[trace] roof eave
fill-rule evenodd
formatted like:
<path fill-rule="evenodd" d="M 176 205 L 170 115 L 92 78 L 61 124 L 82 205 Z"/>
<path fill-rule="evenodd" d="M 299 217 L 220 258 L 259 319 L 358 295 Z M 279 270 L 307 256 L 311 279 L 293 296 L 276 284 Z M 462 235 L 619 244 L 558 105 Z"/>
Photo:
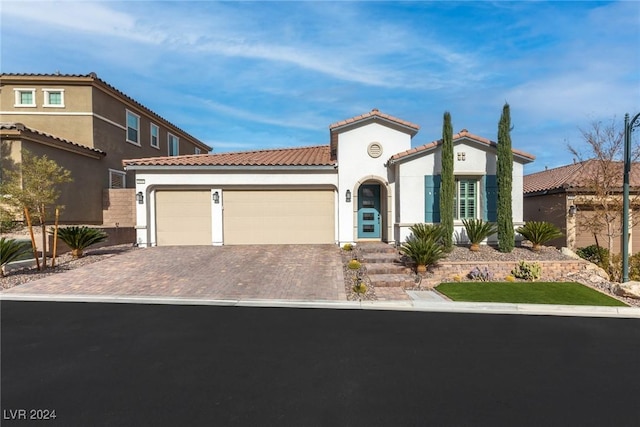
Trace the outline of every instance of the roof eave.
<path fill-rule="evenodd" d="M 228 165 L 130 165 L 124 164 L 125 170 L 132 171 L 136 170 L 145 171 L 185 171 L 189 170 L 204 171 L 275 171 L 279 170 L 286 171 L 337 171 L 337 165 L 313 165 L 291 166 L 282 165 L 262 166 Z"/>

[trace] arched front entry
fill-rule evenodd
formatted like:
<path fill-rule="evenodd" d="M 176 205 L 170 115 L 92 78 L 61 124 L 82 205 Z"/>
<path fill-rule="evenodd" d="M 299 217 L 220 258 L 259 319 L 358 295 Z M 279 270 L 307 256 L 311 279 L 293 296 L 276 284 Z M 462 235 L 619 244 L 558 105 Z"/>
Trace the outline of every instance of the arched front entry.
<path fill-rule="evenodd" d="M 390 194 L 387 183 L 379 177 L 370 176 L 358 181 L 353 192 L 355 199 L 353 204 L 354 210 L 354 241 L 388 241 L 389 235 L 388 227 L 391 216 L 390 210 L 391 210 Z"/>

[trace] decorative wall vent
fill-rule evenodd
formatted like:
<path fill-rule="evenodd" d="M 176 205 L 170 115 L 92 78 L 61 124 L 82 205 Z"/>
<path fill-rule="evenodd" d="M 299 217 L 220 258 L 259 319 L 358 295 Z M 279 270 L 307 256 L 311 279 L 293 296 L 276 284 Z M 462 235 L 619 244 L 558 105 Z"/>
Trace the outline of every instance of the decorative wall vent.
<path fill-rule="evenodd" d="M 367 151 L 370 157 L 374 158 L 378 158 L 382 155 L 383 149 L 381 144 L 377 142 L 373 142 L 368 146 Z"/>

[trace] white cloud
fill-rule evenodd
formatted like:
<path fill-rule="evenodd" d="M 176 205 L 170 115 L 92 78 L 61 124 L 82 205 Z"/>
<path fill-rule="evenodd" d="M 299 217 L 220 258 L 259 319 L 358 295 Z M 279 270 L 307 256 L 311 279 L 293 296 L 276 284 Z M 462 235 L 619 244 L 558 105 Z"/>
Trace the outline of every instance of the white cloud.
<path fill-rule="evenodd" d="M 144 42 L 157 41 L 157 34 L 146 32 L 140 32 L 136 27 L 136 19 L 129 14 L 117 11 L 110 7 L 106 3 L 90 2 L 31 1 L 3 1 L 2 10 L 3 19 L 14 18 L 19 18 L 23 21 L 34 21 L 41 25 L 81 32 L 128 38 Z"/>

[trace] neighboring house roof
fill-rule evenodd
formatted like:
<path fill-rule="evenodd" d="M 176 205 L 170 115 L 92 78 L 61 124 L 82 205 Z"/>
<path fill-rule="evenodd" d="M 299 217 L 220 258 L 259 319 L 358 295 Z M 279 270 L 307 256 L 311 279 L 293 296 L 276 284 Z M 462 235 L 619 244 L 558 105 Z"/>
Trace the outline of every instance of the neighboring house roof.
<path fill-rule="evenodd" d="M 406 159 L 410 157 L 428 152 L 435 149 L 444 142 L 440 139 L 405 151 L 394 155 L 390 158 L 390 163 L 393 163 L 397 161 Z M 452 136 L 454 143 L 462 139 L 468 139 L 490 147 L 497 148 L 497 143 L 486 138 L 470 133 L 466 128 L 457 133 Z M 512 153 L 528 163 L 535 160 L 535 156 L 520 150 L 512 149 Z"/>
<path fill-rule="evenodd" d="M 555 191 L 578 190 L 588 190 L 595 177 L 602 176 L 603 164 L 601 160 L 592 159 L 575 163 L 523 176 L 523 194 Z M 640 187 L 640 164 L 636 163 L 632 165 L 630 176 L 630 187 Z M 623 162 L 613 162 L 612 165 L 616 168 L 616 172 L 612 173 L 613 176 L 620 176 L 613 184 L 622 189 L 623 179 Z"/>
<path fill-rule="evenodd" d="M 58 74 L 16 73 L 0 73 L 0 80 L 8 77 L 27 81 L 35 79 L 42 79 L 46 82 L 51 81 L 58 81 L 62 82 L 67 81 L 71 82 L 80 80 L 92 83 L 126 100 L 153 117 L 169 125 L 200 144 L 202 148 L 211 151 L 212 147 L 204 143 L 190 134 L 140 103 L 105 81 L 99 78 L 95 72 L 87 74 Z"/>
<path fill-rule="evenodd" d="M 341 128 L 370 121 L 379 121 L 396 124 L 408 129 L 410 134 L 415 135 L 420 128 L 419 125 L 403 120 L 381 112 L 377 109 L 373 108 L 370 112 L 334 123 L 329 126 L 331 132 L 341 129 Z"/>
<path fill-rule="evenodd" d="M 42 143 L 50 142 L 47 144 L 67 151 L 71 151 L 97 158 L 100 158 L 106 156 L 106 152 L 98 149 L 86 146 L 46 133 L 28 127 L 21 123 L 0 123 L 0 132 L 3 139 L 15 136 L 22 138 L 27 136 L 31 136 L 30 140 Z M 39 136 L 44 138 L 33 138 L 33 136 Z"/>
<path fill-rule="evenodd" d="M 289 166 L 335 166 L 335 161 L 330 159 L 330 149 L 328 145 L 317 146 L 237 152 L 178 156 L 148 158 L 127 160 L 122 161 L 125 167 L 148 166 L 251 166 L 266 167 Z"/>

